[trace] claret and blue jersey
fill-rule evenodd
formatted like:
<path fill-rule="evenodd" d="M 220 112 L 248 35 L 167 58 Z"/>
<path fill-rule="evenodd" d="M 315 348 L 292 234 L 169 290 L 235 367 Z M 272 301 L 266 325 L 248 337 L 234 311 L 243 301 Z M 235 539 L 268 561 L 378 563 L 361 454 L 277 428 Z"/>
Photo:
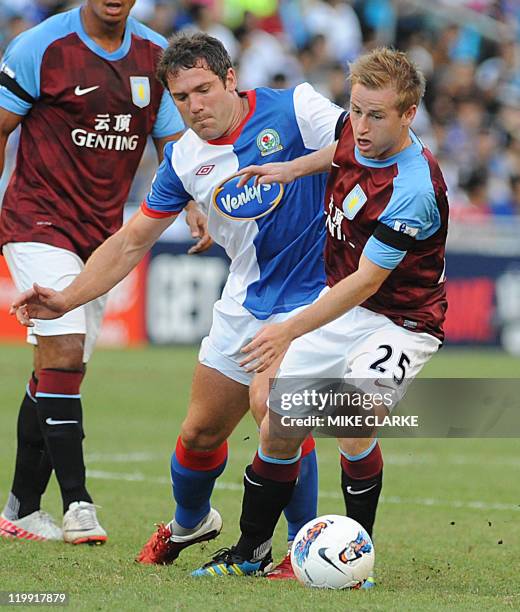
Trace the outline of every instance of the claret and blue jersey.
<path fill-rule="evenodd" d="M 392 271 L 380 288 L 363 306 L 388 317 L 396 323 L 413 331 L 427 332 L 443 340 L 442 325 L 447 307 L 444 282 L 444 260 L 448 218 L 447 188 L 437 162 L 416 136 L 411 132 L 412 143 L 396 155 L 383 160 L 368 159 L 362 156 L 356 146 L 350 121 L 347 117 L 342 129 L 328 182 L 325 202 L 327 235 L 325 254 L 327 281 L 331 287 L 358 269 L 360 258 L 362 254 L 378 266 Z"/>
<path fill-rule="evenodd" d="M 118 89 L 106 89 L 115 85 L 115 81 L 106 84 L 106 76 L 102 77 L 102 81 L 96 82 L 97 72 L 95 59 L 92 54 L 103 60 L 110 62 L 117 62 L 121 60 L 132 60 L 132 43 L 137 39 L 149 42 L 140 51 L 149 50 L 155 53 L 155 57 L 168 43 L 163 37 L 131 17 L 128 18 L 123 40 L 119 48 L 113 52 L 107 52 L 88 36 L 84 29 L 80 15 L 80 8 L 53 16 L 35 27 L 22 33 L 11 42 L 4 55 L 0 72 L 14 80 L 20 89 L 14 90 L 7 86 L 0 88 L 1 96 L 1 106 L 14 113 L 26 116 L 36 101 L 60 93 L 64 95 L 69 75 L 58 76 L 53 70 L 67 71 L 67 55 L 72 54 L 75 69 L 70 76 L 75 75 L 78 81 L 72 91 L 79 92 L 79 97 L 90 93 L 87 89 L 94 91 L 94 85 L 107 99 L 120 96 Z M 171 134 L 171 130 L 167 123 L 173 119 L 178 124 L 178 115 L 174 109 L 168 95 L 159 84 L 157 88 L 161 95 L 162 108 L 169 107 L 162 114 L 160 122 L 153 126 L 153 135 L 158 137 Z M 156 86 L 153 82 L 146 85 L 147 94 L 142 97 L 143 103 L 150 96 L 149 86 Z M 139 64 L 130 62 L 129 68 L 137 68 Z M 118 67 L 116 63 L 113 78 L 117 76 Z M 65 63 L 56 66 L 58 57 Z M 71 43 L 76 46 L 77 50 L 71 48 Z"/>
<path fill-rule="evenodd" d="M 356 161 L 370 168 L 387 168 L 394 165 L 396 174 L 392 182 L 392 192 L 387 204 L 378 217 L 379 222 L 400 233 L 420 241 L 427 239 L 438 231 L 441 225 L 441 219 L 428 162 L 422 154 L 423 146 L 414 133 L 410 132 L 412 144 L 401 152 L 384 160 L 370 160 L 362 157 L 355 148 Z M 405 257 L 407 249 L 400 249 L 383 242 L 373 234 L 365 244 L 364 253 L 371 261 L 386 269 L 394 269 Z"/>
<path fill-rule="evenodd" d="M 261 88 L 247 93 L 250 111 L 241 126 L 228 137 L 206 142 L 189 129 L 176 144 L 168 144 L 165 149 L 165 156 L 142 208 L 145 214 L 161 217 L 178 213 L 191 198 L 204 205 L 208 213 L 209 231 L 215 241 L 224 247 L 231 260 L 230 275 L 224 291 L 230 297 L 243 306 L 257 318 L 264 319 L 275 313 L 289 312 L 313 301 L 324 287 L 325 280 L 323 262 L 324 232 L 323 204 L 326 174 L 302 178 L 288 185 L 274 185 L 255 188 L 252 181 L 241 190 L 236 188 L 237 178 L 229 180 L 239 169 L 249 165 L 291 160 L 333 143 L 335 127 L 342 110 L 320 95 L 308 83 L 289 90 L 276 90 Z"/>
<path fill-rule="evenodd" d="M 0 245 L 9 242 L 39 241 L 74 251 L 84 259 L 102 242 L 120 227 L 124 205 L 148 137 L 165 138 L 183 130 L 183 123 L 170 97 L 154 76 L 162 49 L 168 44 L 165 39 L 131 17 L 127 21 L 124 37 L 119 48 L 110 54 L 94 42 L 84 30 L 79 9 L 73 9 L 50 18 L 14 39 L 5 52 L 0 69 L 0 107 L 23 118 L 16 168 L 5 195 L 0 223 Z"/>

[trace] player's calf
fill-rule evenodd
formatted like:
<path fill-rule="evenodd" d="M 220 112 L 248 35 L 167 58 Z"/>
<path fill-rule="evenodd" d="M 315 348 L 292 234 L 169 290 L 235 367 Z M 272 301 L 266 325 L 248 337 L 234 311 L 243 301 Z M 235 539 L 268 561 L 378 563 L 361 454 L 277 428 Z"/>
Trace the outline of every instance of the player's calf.
<path fill-rule="evenodd" d="M 247 466 L 244 475 L 244 495 L 240 522 L 241 536 L 236 546 L 219 550 L 211 561 L 193 572 L 192 576 L 211 576 L 215 577 L 233 575 L 237 576 L 265 574 L 272 569 L 271 542 L 275 527 L 283 509 L 291 498 L 299 470 L 300 454 L 292 458 L 279 460 L 265 455 L 259 450 L 251 465 Z"/>
<path fill-rule="evenodd" d="M 222 528 L 222 520 L 218 512 L 210 507 L 210 499 L 216 480 L 224 470 L 227 459 L 227 443 L 225 442 L 213 451 L 198 451 L 187 448 L 179 436 L 171 461 L 171 474 L 173 494 L 176 502 L 175 518 L 166 525 L 161 524 L 140 552 L 136 560 L 141 563 L 168 564 L 176 560 L 182 550 L 190 545 L 211 540 L 218 536 Z"/>
<path fill-rule="evenodd" d="M 17 449 L 15 469 L 11 491 L 6 505 L 2 514 L 9 520 L 17 520 L 37 512 L 40 508 L 41 496 L 45 489 L 51 474 L 52 468 L 45 444 L 39 420 L 36 393 L 38 380 L 33 372 L 28 384 L 19 412 L 17 426 Z"/>
<path fill-rule="evenodd" d="M 374 439 L 366 449 L 352 456 L 341 448 L 341 483 L 346 509 L 347 516 L 359 522 L 366 530 L 371 537 L 379 498 L 382 487 L 383 469 L 383 459 L 377 439 Z M 339 443 L 343 447 L 348 446 L 343 439 Z"/>

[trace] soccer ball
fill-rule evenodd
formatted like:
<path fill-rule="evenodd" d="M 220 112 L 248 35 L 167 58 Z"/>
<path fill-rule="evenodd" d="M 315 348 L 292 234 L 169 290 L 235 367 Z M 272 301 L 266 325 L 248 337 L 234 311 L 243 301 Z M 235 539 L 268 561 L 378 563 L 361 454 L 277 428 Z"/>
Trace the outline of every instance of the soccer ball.
<path fill-rule="evenodd" d="M 373 543 L 367 532 L 358 522 L 345 516 L 333 515 L 325 515 L 310 521 L 302 527 L 296 536 L 291 551 L 291 563 L 297 579 L 305 585 L 311 587 L 336 589 L 359 588 L 373 571 L 375 556 Z"/>

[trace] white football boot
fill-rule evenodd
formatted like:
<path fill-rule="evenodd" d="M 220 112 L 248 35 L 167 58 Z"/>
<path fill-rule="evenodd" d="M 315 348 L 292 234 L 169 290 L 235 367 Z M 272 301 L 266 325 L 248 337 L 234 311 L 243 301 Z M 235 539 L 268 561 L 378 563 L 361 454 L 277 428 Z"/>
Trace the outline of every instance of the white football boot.
<path fill-rule="evenodd" d="M 7 519 L 3 513 L 0 516 L 0 537 L 19 539 L 34 541 L 63 541 L 63 533 L 61 529 L 50 515 L 45 512 L 38 510 L 24 517 L 14 520 Z"/>
<path fill-rule="evenodd" d="M 100 525 L 97 518 L 95 504 L 83 501 L 71 503 L 63 518 L 63 538 L 65 542 L 73 544 L 89 543 L 96 544 L 103 544 L 107 539 L 107 533 Z"/>

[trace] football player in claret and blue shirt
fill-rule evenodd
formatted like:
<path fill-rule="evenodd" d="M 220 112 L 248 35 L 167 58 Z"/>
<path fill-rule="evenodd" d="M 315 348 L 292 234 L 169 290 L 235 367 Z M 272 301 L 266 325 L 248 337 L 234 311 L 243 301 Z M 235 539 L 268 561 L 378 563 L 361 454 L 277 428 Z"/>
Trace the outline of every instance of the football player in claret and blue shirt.
<path fill-rule="evenodd" d="M 244 349 L 250 355 L 243 361 L 247 371 L 261 372 L 283 354 L 276 382 L 279 392 L 301 393 L 302 379 L 306 389 L 319 389 L 323 379 L 345 380 L 375 401 L 383 386 L 390 389 L 389 411 L 405 394 L 407 387 L 443 342 L 443 324 L 447 306 L 444 279 L 444 259 L 448 217 L 447 189 L 437 162 L 410 129 L 424 91 L 424 77 L 403 52 L 381 48 L 359 58 L 350 66 L 351 93 L 350 112 L 338 126 L 339 143 L 307 157 L 286 163 L 243 168 L 244 176 L 260 175 L 258 183 L 285 182 L 318 170 L 330 169 L 325 198 L 326 226 L 325 266 L 328 288 L 316 302 L 285 322 L 266 325 Z M 261 424 L 260 450 L 246 469 L 239 541 L 228 556 L 220 555 L 196 571 L 196 575 L 222 575 L 219 565 L 232 562 L 253 571 L 262 565 L 263 557 L 259 554 L 271 540 L 284 500 L 290 497 L 299 473 L 298 445 L 312 427 L 291 438 L 277 436 L 276 417 L 283 413 L 275 403 Z M 348 516 L 358 521 L 371 536 L 382 484 L 383 460 L 374 429 L 369 437 L 346 438 L 339 429 L 342 490 Z M 311 407 L 298 413 L 300 417 L 314 414 Z"/>
<path fill-rule="evenodd" d="M 124 227 L 93 254 L 79 278 L 62 292 L 37 289 L 24 294 L 16 303 L 19 318 L 27 324 L 29 317 L 52 318 L 104 293 L 126 275 L 192 198 L 207 208 L 209 233 L 225 249 L 231 260 L 229 277 L 220 300 L 214 306 L 212 329 L 202 343 L 193 382 L 190 403 L 171 462 L 173 493 L 177 504 L 173 520 L 158 529 L 137 559 L 144 563 L 166 563 L 174 561 L 185 546 L 214 538 L 221 531 L 222 519 L 209 502 L 216 479 L 223 472 L 227 458 L 227 438 L 251 405 L 259 423 L 262 418 L 270 380 L 278 364 L 256 379 L 240 367 L 242 346 L 251 339 L 265 322 L 284 321 L 315 300 L 325 287 L 323 256 L 325 232 L 322 204 L 327 176 L 323 172 L 286 185 L 255 186 L 253 182 L 241 187 L 234 175 L 241 167 L 270 160 L 284 161 L 316 151 L 334 142 L 335 127 L 343 111 L 306 84 L 288 90 L 258 89 L 238 94 L 235 74 L 228 55 L 219 41 L 203 33 L 175 38 L 163 55 L 158 71 L 189 128 L 178 142 L 165 146 L 165 156 L 141 209 Z M 300 527 L 316 515 L 317 472 L 313 438 L 308 439 L 301 444 L 302 474 L 294 495 L 284 503 L 289 524 L 289 539 L 293 539 Z M 272 564 L 270 545 L 265 552 L 262 572 L 267 572 Z M 274 574 L 278 577 L 292 575 L 288 558 L 284 559 L 287 571 Z"/>
<path fill-rule="evenodd" d="M 128 15 L 135 0 L 122 0 L 112 4 L 102 0 L 89 0 L 81 7 L 52 17 L 15 38 L 7 49 L 0 66 L 0 173 L 3 169 L 4 150 L 10 133 L 20 124 L 21 130 L 16 165 L 3 200 L 0 218 L 0 245 L 15 284 L 23 292 L 35 282 L 60 290 L 79 274 L 90 254 L 122 225 L 124 204 L 149 135 L 154 139 L 160 159 L 165 142 L 179 137 L 183 124 L 167 92 L 155 78 L 155 70 L 166 40 Z M 80 385 L 100 327 L 106 298 L 101 298 L 54 321 L 37 321 L 28 334 L 28 341 L 34 345 L 34 368 L 18 417 L 16 466 L 11 492 L 0 519 L 0 533 L 31 540 L 60 539 L 73 543 L 106 540 L 106 533 L 97 520 L 95 507 L 86 487 L 82 447 L 83 432 Z M 40 510 L 40 500 L 54 468 L 60 488 L 64 510 L 63 532 L 48 515 Z"/>

